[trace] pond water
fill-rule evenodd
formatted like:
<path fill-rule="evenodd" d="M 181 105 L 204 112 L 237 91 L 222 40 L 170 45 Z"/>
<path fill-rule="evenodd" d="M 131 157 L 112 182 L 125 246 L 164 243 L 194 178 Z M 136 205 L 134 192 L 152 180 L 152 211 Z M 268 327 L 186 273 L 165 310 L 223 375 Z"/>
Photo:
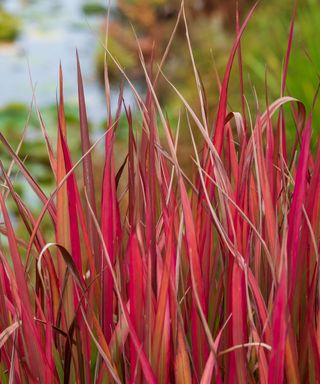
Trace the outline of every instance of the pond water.
<path fill-rule="evenodd" d="M 55 104 L 58 81 L 58 74 L 60 59 L 64 70 L 65 100 L 72 103 L 77 101 L 76 65 L 75 50 L 78 49 L 80 57 L 85 86 L 89 119 L 94 123 L 100 122 L 105 115 L 104 93 L 96 74 L 95 57 L 99 41 L 99 29 L 101 28 L 103 16 L 85 16 L 81 10 L 85 0 L 0 0 L 1 6 L 21 19 L 21 33 L 18 39 L 12 44 L 6 44 L 0 45 L 0 80 L 1 84 L 0 101 L 0 108 L 10 103 L 20 102 L 30 104 L 32 97 L 28 65 L 30 69 L 33 83 L 36 84 L 36 94 L 37 102 L 40 108 Z M 101 5 L 106 5 L 107 1 L 101 0 Z M 114 6 L 114 0 L 110 4 Z"/>

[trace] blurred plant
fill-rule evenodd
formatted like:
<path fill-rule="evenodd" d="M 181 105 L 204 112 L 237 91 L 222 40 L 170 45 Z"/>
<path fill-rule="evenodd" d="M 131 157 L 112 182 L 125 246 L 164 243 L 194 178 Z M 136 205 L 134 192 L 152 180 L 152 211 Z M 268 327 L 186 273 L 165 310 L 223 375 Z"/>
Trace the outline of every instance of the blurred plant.
<path fill-rule="evenodd" d="M 181 4 L 181 0 L 151 0 L 147 1 L 137 0 L 130 1 L 118 0 L 117 7 L 110 24 L 108 45 L 110 50 L 121 63 L 130 77 L 138 79 L 143 77 L 137 50 L 137 39 L 141 48 L 147 67 L 153 62 L 158 62 L 167 45 L 174 27 Z M 220 70 L 224 67 L 227 57 L 228 47 L 232 43 L 229 35 L 223 31 L 223 23 L 228 19 L 228 25 L 235 25 L 235 6 L 234 1 L 223 1 L 210 0 L 206 1 L 185 1 L 186 12 L 190 21 L 192 41 L 195 48 L 195 56 L 199 65 L 199 70 L 206 84 L 215 83 L 206 81 L 214 76 L 214 67 L 210 52 L 213 51 L 216 60 L 215 64 Z M 185 60 L 186 49 L 184 28 L 180 24 L 177 29 L 174 42 L 174 46 L 166 62 L 166 71 L 168 75 L 175 83 L 182 87 L 194 97 L 193 91 L 194 87 L 190 85 L 190 77 L 192 81 L 192 67 L 190 61 Z M 110 61 L 109 66 L 109 72 L 111 79 L 117 77 L 119 73 L 115 64 Z M 99 52 L 98 61 L 99 71 L 103 74 L 104 58 L 103 48 Z M 167 85 L 159 89 L 159 95 L 168 99 Z M 240 1 L 240 10 L 245 4 L 249 5 L 252 1 Z M 209 40 L 204 36 L 212 36 Z M 216 88 L 208 90 L 216 91 Z M 171 109 L 175 109 L 174 105 Z"/>
<path fill-rule="evenodd" d="M 281 85 L 281 77 L 285 55 L 287 37 L 289 33 L 290 22 L 293 10 L 294 1 L 285 1 L 280 3 L 276 1 L 262 2 L 257 10 L 256 15 L 249 24 L 242 42 L 244 61 L 244 80 L 248 86 L 253 85 L 260 96 L 265 88 L 266 73 L 269 97 L 273 98 L 280 95 Z M 309 111 L 313 102 L 313 98 L 319 84 L 320 64 L 320 56 L 317 42 L 314 37 L 320 33 L 320 26 L 318 22 L 320 15 L 320 3 L 315 0 L 306 0 L 298 3 L 296 14 L 295 28 L 289 67 L 287 82 L 287 93 L 304 101 L 306 106 Z M 313 144 L 313 149 L 316 148 L 319 129 L 320 115 L 319 108 L 315 108 L 313 114 L 315 124 Z M 295 132 L 288 132 L 290 141 L 294 140 Z M 249 98 L 251 105 L 254 98 L 253 92 Z M 265 105 L 265 100 L 259 98 L 261 105 Z"/>
<path fill-rule="evenodd" d="M 6 11 L 0 6 L 0 43 L 7 42 L 12 42 L 18 37 L 20 29 L 20 22 L 18 17 L 14 16 L 8 12 Z"/>
<path fill-rule="evenodd" d="M 101 3 L 102 2 L 90 1 L 91 2 L 86 1 L 82 6 L 82 10 L 84 14 L 89 15 L 105 15 L 107 14 L 107 10 L 106 6 Z"/>
<path fill-rule="evenodd" d="M 168 2 L 164 0 L 146 1 L 126 1 L 118 0 L 118 11 L 110 26 L 109 49 L 122 64 L 130 78 L 141 79 L 142 73 L 137 52 L 137 44 L 129 20 L 135 30 L 147 65 L 152 60 L 157 63 L 171 35 L 181 1 Z M 259 3 L 256 17 L 250 22 L 242 41 L 244 73 L 243 80 L 247 88 L 255 88 L 258 95 L 264 95 L 266 74 L 269 98 L 280 95 L 282 68 L 294 1 L 278 2 L 274 0 Z M 209 105 L 217 105 L 216 94 L 218 90 L 215 71 L 221 76 L 228 58 L 228 51 L 232 41 L 232 32 L 235 28 L 235 1 L 212 1 L 206 2 L 185 2 L 190 24 L 190 35 L 199 72 L 206 89 Z M 320 69 L 319 65 L 320 61 L 319 52 L 314 36 L 317 32 L 320 7 L 318 0 L 308 0 L 298 3 L 295 35 L 290 62 L 290 70 L 287 81 L 287 89 L 290 94 L 305 101 L 308 111 L 311 108 L 313 97 L 318 85 Z M 164 71 L 168 78 L 177 85 L 188 101 L 195 103 L 197 98 L 194 85 L 191 62 L 185 59 L 187 48 L 185 43 L 184 30 L 180 25 L 177 31 L 173 46 L 165 65 Z M 177 119 L 180 101 L 172 95 L 164 81 L 158 85 L 159 98 L 166 101 L 168 115 Z M 237 82 L 231 82 L 229 102 L 233 108 L 239 110 L 238 86 Z M 109 73 L 111 78 L 117 78 L 119 73 L 114 63 L 109 62 Z M 248 93 L 247 98 L 250 108 L 256 104 L 254 91 Z M 99 72 L 103 72 L 104 53 L 102 48 L 99 52 Z M 245 9 L 251 5 L 252 1 L 241 1 L 240 6 L 240 14 L 244 14 Z M 314 113 L 314 121 L 320 121 L 320 113 L 317 107 Z M 293 143 L 295 132 L 289 132 L 289 143 Z M 265 99 L 259 98 L 260 105 L 265 105 Z M 238 75 L 236 67 L 233 71 L 236 79 Z M 316 145 L 316 140 L 312 139 L 313 150 Z"/>
<path fill-rule="evenodd" d="M 41 113 L 35 109 L 33 105 L 30 108 L 23 104 L 16 103 L 12 103 L 0 109 L 0 130 L 6 137 L 10 137 L 10 143 L 13 149 L 19 153 L 19 155 L 26 165 L 31 169 L 33 174 L 44 189 L 48 191 L 53 187 L 54 179 L 50 171 L 50 162 L 48 158 L 46 146 L 43 140 L 43 136 L 41 132 L 41 125 L 52 127 L 57 126 L 56 107 L 48 107 L 43 109 Z M 76 130 L 79 123 L 79 117 L 77 108 L 70 105 L 66 105 L 65 110 L 65 116 L 71 130 Z M 0 152 L 1 160 L 5 167 L 9 167 L 12 160 L 6 149 L 0 147 Z M 70 135 L 69 144 L 70 150 L 76 151 L 79 146 L 80 140 L 76 135 Z M 16 183 L 23 192 L 27 184 L 19 176 L 16 179 Z M 49 136 L 54 139 L 57 133 L 50 129 Z"/>

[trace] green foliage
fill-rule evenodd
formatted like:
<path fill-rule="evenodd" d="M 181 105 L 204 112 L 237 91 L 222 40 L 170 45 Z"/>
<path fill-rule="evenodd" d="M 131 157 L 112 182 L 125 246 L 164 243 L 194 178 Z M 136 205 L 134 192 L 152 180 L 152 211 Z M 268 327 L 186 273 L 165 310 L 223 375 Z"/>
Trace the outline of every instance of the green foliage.
<path fill-rule="evenodd" d="M 4 10 L 0 7 L 0 42 L 12 42 L 18 37 L 20 29 L 20 22 L 18 18 L 12 15 Z"/>
<path fill-rule="evenodd" d="M 89 16 L 92 15 L 106 15 L 107 13 L 107 7 L 102 4 L 98 2 L 85 2 L 82 7 L 82 9 L 83 13 Z"/>
<path fill-rule="evenodd" d="M 250 86 L 250 82 L 258 90 L 258 94 L 262 95 L 265 88 L 265 77 L 267 71 L 267 80 L 269 97 L 274 98 L 280 94 L 284 58 L 287 47 L 287 41 L 293 9 L 293 2 L 271 2 L 261 2 L 255 16 L 250 22 L 243 38 L 242 45 L 245 66 L 244 70 L 246 83 Z M 313 0 L 306 0 L 298 3 L 291 57 L 290 59 L 286 93 L 304 101 L 308 110 L 310 111 L 319 82 L 320 66 L 320 53 L 316 37 L 320 34 L 320 2 Z M 319 108 L 315 108 L 312 118 L 316 121 L 314 135 L 313 148 L 316 144 L 316 136 L 319 132 L 320 113 Z M 261 105 L 265 106 L 265 100 L 260 98 Z"/>

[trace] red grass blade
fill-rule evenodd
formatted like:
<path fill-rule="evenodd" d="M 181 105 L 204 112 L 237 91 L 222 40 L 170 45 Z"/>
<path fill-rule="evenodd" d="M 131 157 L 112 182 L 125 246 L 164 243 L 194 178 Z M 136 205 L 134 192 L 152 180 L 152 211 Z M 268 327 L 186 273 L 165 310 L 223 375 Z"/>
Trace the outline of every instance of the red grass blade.
<path fill-rule="evenodd" d="M 76 52 L 77 64 L 78 86 L 78 95 L 79 107 L 80 123 L 81 137 L 82 153 L 83 155 L 89 150 L 91 146 L 90 141 L 85 99 L 82 75 L 81 70 L 79 58 L 78 51 Z M 89 201 L 92 208 L 96 215 L 96 211 L 95 192 L 92 161 L 91 152 L 83 160 L 83 171 L 84 187 L 88 196 Z M 96 231 L 94 229 L 94 225 L 91 217 L 88 211 L 86 216 L 88 232 L 95 260 L 95 265 L 98 270 L 99 265 L 100 253 L 98 238 Z"/>
<path fill-rule="evenodd" d="M 139 249 L 139 245 L 135 234 L 132 232 L 128 243 L 129 261 L 129 268 L 130 284 L 129 288 L 130 310 L 130 316 L 132 320 L 132 324 L 135 329 L 140 340 L 143 340 L 144 336 L 144 331 L 143 322 L 140 320 L 145 316 L 144 303 L 145 269 Z M 140 382 L 141 378 L 141 370 L 138 365 L 138 358 L 134 344 L 131 342 L 130 356 L 131 368 L 131 378 L 132 382 Z"/>
<path fill-rule="evenodd" d="M 23 268 L 16 241 L 14 232 L 4 200 L 1 192 L 0 195 L 0 206 L 6 228 L 8 232 L 8 239 L 9 247 L 14 269 L 15 278 L 19 283 L 17 288 L 20 302 L 16 304 L 20 306 L 17 308 L 19 317 L 21 318 L 22 324 L 23 334 L 26 340 L 26 357 L 32 371 L 32 375 L 36 380 L 45 381 L 46 369 L 47 369 L 43 362 L 47 363 L 46 359 L 40 340 L 40 333 L 36 328 L 34 322 L 34 315 L 33 313 Z"/>
<path fill-rule="evenodd" d="M 268 376 L 268 383 L 284 383 L 285 352 L 287 331 L 287 293 L 286 270 L 284 266 L 283 266 L 278 287 L 277 289 L 273 307 L 272 324 L 272 336 L 273 340 L 272 345 L 272 351 L 269 365 Z"/>
<path fill-rule="evenodd" d="M 219 104 L 215 126 L 214 134 L 213 138 L 213 142 L 219 154 L 221 153 L 224 134 L 225 118 L 227 114 L 226 112 L 228 95 L 228 88 L 230 76 L 234 58 L 240 42 L 241 37 L 258 3 L 256 3 L 251 10 L 247 16 L 238 33 L 231 51 L 226 68 L 225 74 L 223 80 L 220 93 Z"/>

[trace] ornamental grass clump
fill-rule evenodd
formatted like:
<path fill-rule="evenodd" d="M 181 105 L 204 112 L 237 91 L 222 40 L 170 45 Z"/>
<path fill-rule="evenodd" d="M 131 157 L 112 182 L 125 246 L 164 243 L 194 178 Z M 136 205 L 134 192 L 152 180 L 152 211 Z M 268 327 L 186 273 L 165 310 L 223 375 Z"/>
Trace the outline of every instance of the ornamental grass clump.
<path fill-rule="evenodd" d="M 199 112 L 189 104 L 165 75 L 164 62 L 174 35 L 174 30 L 163 59 L 153 71 L 146 67 L 138 45 L 147 88 L 146 96 L 138 93 L 106 45 L 106 62 L 113 60 L 133 91 L 137 107 L 134 111 L 127 106 L 120 91 L 117 113 L 112 117 L 110 105 L 111 97 L 106 67 L 105 83 L 108 117 L 105 133 L 93 144 L 89 134 L 80 62 L 77 56 L 79 109 L 82 156 L 74 162 L 68 146 L 68 128 L 65 122 L 62 69 L 60 73 L 60 92 L 57 110 L 58 120 L 56 145 L 51 142 L 43 121 L 41 126 L 56 187 L 49 196 L 44 193 L 6 137 L 0 133 L 1 144 L 11 157 L 14 167 L 5 168 L 1 163 L 1 188 L 0 199 L 2 244 L 0 250 L 0 377 L 1 383 L 125 383 L 284 383 L 314 383 L 320 381 L 319 251 L 320 239 L 320 143 L 316 153 L 311 153 L 312 111 L 307 111 L 301 101 L 285 94 L 294 23 L 292 19 L 279 99 L 267 100 L 264 112 L 259 106 L 249 112 L 243 90 L 240 42 L 245 27 L 252 15 L 252 10 L 237 33 L 220 87 L 216 117 L 211 121 L 211 113 L 193 57 L 187 23 L 182 6 L 177 23 L 184 25 L 199 98 Z M 177 126 L 172 125 L 157 97 L 157 82 L 163 79 L 181 101 L 183 107 Z M 41 212 L 36 215 L 28 207 L 29 202 L 16 193 L 13 172 L 17 167 L 41 203 Z M 231 112 L 228 107 L 228 85 L 233 65 L 238 66 L 240 75 L 239 88 L 240 112 Z M 193 151 L 188 172 L 181 167 L 179 160 L 179 135 L 182 131 L 190 137 L 189 142 Z M 121 114 L 126 116 L 128 134 L 127 151 L 124 155 L 114 151 L 115 140 Z M 104 158 L 100 193 L 94 164 L 97 153 Z M 44 218 L 50 220 L 54 240 L 49 240 L 41 225 Z M 296 130 L 296 141 L 289 147 L 286 140 L 288 130 Z M 19 238 L 15 230 L 17 219 L 24 225 L 24 238 Z M 19 217 L 14 217 L 8 209 L 9 202 L 15 204 Z M 104 142 L 103 155 L 98 151 L 100 142 Z"/>

